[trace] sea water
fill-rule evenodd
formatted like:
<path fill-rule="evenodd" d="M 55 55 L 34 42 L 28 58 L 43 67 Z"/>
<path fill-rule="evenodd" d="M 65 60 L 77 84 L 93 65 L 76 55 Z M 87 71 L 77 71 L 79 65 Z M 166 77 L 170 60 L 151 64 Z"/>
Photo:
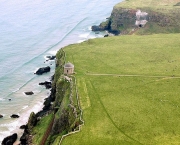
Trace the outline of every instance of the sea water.
<path fill-rule="evenodd" d="M 82 42 L 88 39 L 99 37 L 103 37 L 103 33 L 96 34 L 90 30 L 92 25 L 97 25 L 101 22 L 106 20 L 110 15 L 114 5 L 122 0 L 47 0 L 34 0 L 36 1 L 28 0 L 0 0 L 0 112 L 4 117 L 0 119 L 0 144 L 3 138 L 17 131 L 19 135 L 23 132 L 18 128 L 27 122 L 29 115 L 32 111 L 37 112 L 43 107 L 43 100 L 51 93 L 43 87 L 38 85 L 41 82 L 50 80 L 50 78 L 54 73 L 55 65 L 55 61 L 46 61 L 46 56 L 55 55 L 60 48 L 68 45 L 69 44 Z M 49 65 L 51 68 L 51 72 L 38 76 L 33 73 L 40 67 L 44 67 Z M 33 91 L 35 95 L 28 96 L 23 93 L 27 91 Z M 13 114 L 17 114 L 21 117 L 18 119 L 13 119 L 9 117 Z"/>

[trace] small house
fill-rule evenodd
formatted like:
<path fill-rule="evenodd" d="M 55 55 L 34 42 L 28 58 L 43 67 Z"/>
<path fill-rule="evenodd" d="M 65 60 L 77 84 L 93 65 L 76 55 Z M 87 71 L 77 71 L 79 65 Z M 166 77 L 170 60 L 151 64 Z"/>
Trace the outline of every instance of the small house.
<path fill-rule="evenodd" d="M 74 65 L 71 63 L 69 62 L 65 64 L 64 67 L 64 74 L 69 75 L 74 73 Z"/>

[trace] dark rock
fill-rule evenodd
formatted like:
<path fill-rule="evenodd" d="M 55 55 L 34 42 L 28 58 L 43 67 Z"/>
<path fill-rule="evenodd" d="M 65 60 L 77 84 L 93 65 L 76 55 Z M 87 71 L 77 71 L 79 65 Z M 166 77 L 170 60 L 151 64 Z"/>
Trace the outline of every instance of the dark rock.
<path fill-rule="evenodd" d="M 11 99 L 7 99 L 10 101 L 11 101 Z"/>
<path fill-rule="evenodd" d="M 115 35 L 119 35 L 120 34 L 120 30 L 110 30 L 107 32 L 114 34 Z"/>
<path fill-rule="evenodd" d="M 112 21 L 110 18 L 105 22 L 103 22 L 98 26 L 95 25 L 91 27 L 93 32 L 94 30 L 95 32 L 98 31 L 105 31 L 106 30 L 110 33 L 114 34 L 115 35 L 119 35 L 120 34 L 120 30 L 119 29 L 115 27 L 116 28 L 112 27 L 111 23 L 112 25 Z"/>
<path fill-rule="evenodd" d="M 3 118 L 3 115 L 0 114 L 0 118 Z"/>
<path fill-rule="evenodd" d="M 17 137 L 17 133 L 14 133 L 14 134 L 3 139 L 2 144 L 3 145 L 13 145 L 13 144 L 17 139 L 18 135 Z"/>
<path fill-rule="evenodd" d="M 57 57 L 53 55 L 54 56 L 46 56 L 49 60 L 53 60 Z"/>
<path fill-rule="evenodd" d="M 99 26 L 94 25 L 91 27 L 92 31 L 104 31 L 104 29 L 103 28 Z"/>
<path fill-rule="evenodd" d="M 27 125 L 22 125 L 21 124 L 20 129 L 26 129 L 27 127 Z"/>
<path fill-rule="evenodd" d="M 53 83 L 47 81 L 39 83 L 39 85 L 43 85 L 47 88 L 45 89 L 50 89 L 51 88 L 51 84 Z"/>
<path fill-rule="evenodd" d="M 13 114 L 9 117 L 14 118 L 19 118 L 21 116 L 14 114 Z"/>
<path fill-rule="evenodd" d="M 108 37 L 110 35 L 107 34 L 105 35 L 104 36 L 104 37 Z"/>
<path fill-rule="evenodd" d="M 28 145 L 28 138 L 29 136 L 27 132 L 25 130 L 23 134 L 20 138 L 21 144 L 22 145 Z"/>
<path fill-rule="evenodd" d="M 29 92 L 23 92 L 27 95 L 31 95 L 35 94 L 31 91 Z"/>
<path fill-rule="evenodd" d="M 35 73 L 35 74 L 40 75 L 42 75 L 44 73 L 50 72 L 50 67 L 48 65 L 47 67 L 43 67 L 38 69 Z"/>
<path fill-rule="evenodd" d="M 43 110 L 46 110 L 50 108 L 52 99 L 50 98 L 52 97 L 49 97 L 45 99 Z"/>
<path fill-rule="evenodd" d="M 55 75 L 51 76 L 50 81 L 53 81 L 54 80 L 54 76 Z"/>

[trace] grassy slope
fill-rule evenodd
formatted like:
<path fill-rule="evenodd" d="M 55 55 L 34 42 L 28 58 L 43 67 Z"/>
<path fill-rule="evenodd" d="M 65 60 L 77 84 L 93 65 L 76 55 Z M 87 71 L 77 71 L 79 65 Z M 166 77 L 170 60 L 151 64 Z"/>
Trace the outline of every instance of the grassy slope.
<path fill-rule="evenodd" d="M 151 145 L 160 144 L 166 145 L 173 144 L 180 144 L 180 128 L 179 124 L 180 118 L 179 107 L 180 82 L 178 76 L 180 76 L 180 58 L 179 60 L 180 47 L 179 34 L 170 34 L 164 35 L 158 34 L 160 35 L 138 36 L 129 36 L 113 37 L 100 39 L 90 40 L 81 44 L 71 45 L 65 49 L 67 56 L 66 60 L 74 63 L 75 65 L 76 76 L 78 83 L 78 88 L 85 124 L 82 128 L 81 132 L 72 135 L 64 139 L 62 143 L 64 145 L 74 144 L 78 145 L 87 144 L 85 145 L 122 144 L 153 144 Z M 94 74 L 106 74 L 104 75 L 92 75 Z M 124 75 L 136 75 L 134 76 L 122 76 Z M 108 74 L 115 74 L 113 75 L 106 75 Z"/>
<path fill-rule="evenodd" d="M 126 0 L 120 3 L 115 6 L 115 7 L 119 8 L 118 7 L 135 8 L 142 7 L 149 7 L 153 9 L 160 9 L 161 11 L 163 10 L 159 8 L 168 9 L 172 9 L 174 5 L 175 5 L 179 2 L 180 2 L 179 0 Z"/>
<path fill-rule="evenodd" d="M 45 133 L 53 117 L 53 114 L 49 114 L 51 115 L 46 116 L 40 120 L 37 124 L 33 129 L 33 135 L 34 135 L 33 139 L 33 143 L 40 144 Z"/>

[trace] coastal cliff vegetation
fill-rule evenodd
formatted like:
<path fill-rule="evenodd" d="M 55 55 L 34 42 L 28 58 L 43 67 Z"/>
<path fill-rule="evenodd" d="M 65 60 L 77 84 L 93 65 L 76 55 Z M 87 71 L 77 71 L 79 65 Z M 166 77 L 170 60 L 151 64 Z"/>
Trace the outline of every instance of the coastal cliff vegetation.
<path fill-rule="evenodd" d="M 20 140 L 21 140 L 21 144 L 31 144 L 44 145 L 44 144 L 48 145 L 52 144 L 56 145 L 60 143 L 63 136 L 69 133 L 74 131 L 79 130 L 79 125 L 83 123 L 80 119 L 81 114 L 80 107 L 78 103 L 77 95 L 76 82 L 75 77 L 71 76 L 67 76 L 70 78 L 65 77 L 63 73 L 63 67 L 65 63 L 65 53 L 62 49 L 57 53 L 56 58 L 56 68 L 55 73 L 53 77 L 53 80 L 51 94 L 45 101 L 43 110 L 39 112 L 36 114 L 32 112 L 30 116 L 23 135 Z"/>

